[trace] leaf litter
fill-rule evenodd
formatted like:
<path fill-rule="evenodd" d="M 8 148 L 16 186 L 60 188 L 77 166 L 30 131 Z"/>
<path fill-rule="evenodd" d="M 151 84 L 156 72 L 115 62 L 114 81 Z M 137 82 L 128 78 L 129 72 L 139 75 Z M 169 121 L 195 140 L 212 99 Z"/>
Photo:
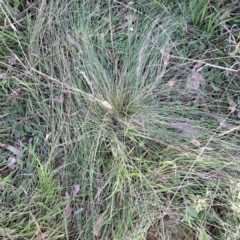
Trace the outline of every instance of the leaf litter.
<path fill-rule="evenodd" d="M 42 240 L 47 239 L 47 238 L 49 234 L 49 232 L 47 231 L 43 233 L 39 236 L 35 237 L 35 239 L 33 240 Z"/>
<path fill-rule="evenodd" d="M 219 125 L 223 128 L 230 130 L 234 128 L 236 127 L 232 125 L 231 125 L 226 122 L 226 118 L 223 117 L 217 114 L 208 112 L 203 112 L 204 115 L 214 118 L 219 121 Z"/>
<path fill-rule="evenodd" d="M 104 214 L 99 215 L 96 219 L 95 219 L 93 227 L 93 232 L 94 236 L 95 236 L 99 238 L 101 237 L 102 233 L 102 223 L 104 219 Z"/>
<path fill-rule="evenodd" d="M 12 170 L 16 168 L 17 158 L 21 156 L 21 151 L 17 148 L 7 144 L 0 144 L 0 147 L 4 148 L 8 150 L 13 153 L 16 157 L 12 156 L 9 157 L 7 162 L 6 160 L 3 161 L 8 163 L 7 164 L 6 166 L 0 169 L 1 172 L 9 170 L 9 169 Z"/>
<path fill-rule="evenodd" d="M 16 232 L 16 230 L 15 229 L 5 228 L 1 228 L 0 226 L 0 233 L 8 234 L 12 234 Z"/>
<path fill-rule="evenodd" d="M 66 33 L 66 36 L 69 43 L 73 45 L 79 50 L 81 49 L 81 48 L 78 42 L 68 33 Z"/>
<path fill-rule="evenodd" d="M 80 190 L 80 185 L 79 184 L 74 186 L 73 196 L 75 197 L 78 193 Z"/>
<path fill-rule="evenodd" d="M 207 85 L 206 84 L 206 81 L 202 75 L 197 71 L 197 69 L 199 66 L 200 65 L 196 65 L 192 70 L 190 74 L 188 75 L 186 83 L 186 87 L 188 90 L 192 90 L 197 91 L 199 89 L 200 85 L 203 86 Z"/>
<path fill-rule="evenodd" d="M 232 112 L 234 112 L 237 106 L 237 104 L 233 101 L 231 97 L 227 97 L 227 102 L 228 100 L 229 105 L 228 109 Z"/>
<path fill-rule="evenodd" d="M 16 158 L 12 157 L 9 157 L 9 161 L 7 165 L 8 168 L 12 170 L 15 169 L 17 161 Z"/>
<path fill-rule="evenodd" d="M 104 107 L 110 110 L 112 109 L 112 107 L 107 101 L 103 101 L 101 102 Z"/>
<path fill-rule="evenodd" d="M 202 144 L 196 139 L 192 139 L 191 142 L 192 144 L 198 147 Z"/>
<path fill-rule="evenodd" d="M 12 152 L 12 153 L 18 157 L 22 156 L 21 155 L 21 151 L 17 148 L 13 146 L 6 144 L 0 144 L 0 147 L 7 149 Z"/>
<path fill-rule="evenodd" d="M 68 226 L 70 223 L 70 221 L 72 217 L 72 213 L 73 209 L 71 207 L 71 197 L 67 191 L 65 194 L 65 206 L 64 211 L 63 213 L 66 219 Z"/>
<path fill-rule="evenodd" d="M 17 234 L 13 234 L 17 231 L 15 230 L 17 229 L 5 228 L 0 227 L 0 236 L 4 235 L 2 234 L 6 235 L 7 233 L 8 237 L 8 238 L 15 239 L 21 239 L 21 235 Z"/>
<path fill-rule="evenodd" d="M 178 123 L 170 123 L 169 127 L 172 128 L 182 131 L 188 131 L 192 130 L 192 128 L 189 124 L 185 123 L 180 123 L 176 122 Z"/>

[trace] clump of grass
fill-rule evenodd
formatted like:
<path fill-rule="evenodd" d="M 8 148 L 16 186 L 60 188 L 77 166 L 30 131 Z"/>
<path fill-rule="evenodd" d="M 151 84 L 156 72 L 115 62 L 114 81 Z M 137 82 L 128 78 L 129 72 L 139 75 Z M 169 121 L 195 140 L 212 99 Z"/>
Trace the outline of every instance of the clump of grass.
<path fill-rule="evenodd" d="M 234 81 L 239 81 L 236 71 L 227 72 L 231 67 L 215 44 L 202 40 L 200 49 L 194 39 L 210 22 L 209 18 L 201 17 L 202 22 L 188 23 L 201 30 L 185 33 L 178 10 L 170 14 L 175 4 L 148 4 L 143 1 L 132 5 L 114 1 L 103 3 L 99 1 L 71 1 L 67 5 L 63 0 L 52 2 L 40 1 L 37 6 L 38 10 L 26 24 L 26 30 L 29 34 L 26 53 L 23 47 L 20 55 L 9 48 L 16 61 L 13 72 L 3 80 L 1 94 L 4 100 L 0 111 L 5 127 L 0 132 L 2 141 L 16 145 L 24 155 L 17 160 L 15 171 L 2 173 L 3 208 L 0 234 L 5 237 L 53 239 L 146 239 L 236 239 L 239 232 L 239 185 L 238 129 L 235 112 L 228 112 L 229 105 L 224 99 L 237 89 Z M 186 87 L 186 81 L 199 59 L 205 63 L 200 72 L 208 83 L 192 91 Z M 29 143 L 23 143 L 20 138 L 30 132 L 34 134 Z M 195 1 L 191 14 L 184 12 L 187 18 L 191 17 L 194 9 L 198 9 L 202 3 Z M 211 79 L 209 72 L 220 75 L 220 82 Z M 206 56 L 213 61 L 212 65 L 205 60 Z M 164 11 L 158 12 L 156 5 L 160 6 Z M 18 35 L 15 31 L 16 41 L 20 44 Z M 236 55 L 229 60 L 236 63 Z M 1 156 L 8 154 L 3 149 Z M 213 53 L 207 56 L 207 49 Z M 226 78 L 229 82 L 226 88 Z"/>

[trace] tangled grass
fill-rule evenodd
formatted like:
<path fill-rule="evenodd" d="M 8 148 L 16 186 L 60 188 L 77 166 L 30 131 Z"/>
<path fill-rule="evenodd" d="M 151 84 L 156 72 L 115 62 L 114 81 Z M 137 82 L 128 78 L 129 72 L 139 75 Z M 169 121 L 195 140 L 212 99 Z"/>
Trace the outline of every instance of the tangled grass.
<path fill-rule="evenodd" d="M 4 0 L 1 4 L 2 39 L 1 62 L 1 105 L 0 114 L 2 124 L 0 130 L 1 143 L 14 146 L 22 152 L 12 163 L 13 153 L 1 148 L 1 210 L 0 234 L 6 239 L 206 239 L 238 239 L 239 229 L 239 114 L 238 97 L 239 85 L 239 56 L 237 32 L 239 28 L 236 2 L 227 4 L 222 1 L 214 6 L 208 1 L 190 1 L 189 9 L 186 0 L 178 4 L 173 1 L 144 1 L 124 3 L 119 1 L 82 1 L 73 0 L 68 3 L 62 0 L 48 1 L 43 0 L 30 4 L 18 3 L 14 8 Z M 21 139 L 29 135 L 26 142 Z"/>

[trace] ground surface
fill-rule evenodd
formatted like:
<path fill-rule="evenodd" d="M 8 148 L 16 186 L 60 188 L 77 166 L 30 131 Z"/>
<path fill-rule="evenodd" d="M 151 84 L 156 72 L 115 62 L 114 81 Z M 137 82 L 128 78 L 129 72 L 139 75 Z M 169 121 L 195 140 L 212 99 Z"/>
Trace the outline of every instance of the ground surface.
<path fill-rule="evenodd" d="M 240 168 L 239 135 L 240 109 L 239 105 L 240 67 L 240 6 L 238 1 L 183 0 L 179 2 L 170 0 L 156 1 L 116 1 L 78 0 L 34 1 L 2 0 L 0 4 L 0 156 L 0 239 L 109 239 L 150 240 L 161 239 L 238 240 L 240 235 Z"/>

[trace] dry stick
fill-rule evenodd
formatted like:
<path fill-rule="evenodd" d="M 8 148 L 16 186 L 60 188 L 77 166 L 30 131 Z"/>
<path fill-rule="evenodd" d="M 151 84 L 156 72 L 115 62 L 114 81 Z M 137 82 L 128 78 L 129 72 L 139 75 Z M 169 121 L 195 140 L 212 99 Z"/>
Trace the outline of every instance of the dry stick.
<path fill-rule="evenodd" d="M 225 118 L 220 116 L 220 115 L 214 113 L 206 112 L 201 113 L 207 116 L 212 117 L 219 121 L 221 127 L 225 128 L 229 130 L 234 129 L 235 127 L 235 126 L 227 124 L 227 122 L 225 125 L 226 119 L 223 119 Z"/>
<path fill-rule="evenodd" d="M 62 87 L 64 86 L 67 89 L 72 90 L 76 92 L 78 92 L 88 97 L 89 97 L 90 100 L 94 100 L 93 99 L 100 103 L 103 107 L 111 111 L 112 107 L 107 101 L 102 98 L 104 100 L 101 100 L 93 96 L 93 94 L 89 94 L 81 90 L 70 86 L 50 76 L 39 71 L 32 67 L 31 66 L 29 62 L 28 63 L 30 67 L 30 71 L 32 71 L 38 74 L 43 77 L 48 79 L 56 83 Z M 27 73 L 29 73 L 29 71 L 20 59 L 14 54 L 13 54 L 15 58 L 19 61 L 26 70 Z M 83 72 L 80 73 L 85 77 L 86 77 L 86 74 Z M 88 79 L 85 80 L 89 81 Z"/>
<path fill-rule="evenodd" d="M 225 135 L 234 131 L 240 130 L 240 126 L 235 126 L 237 127 L 234 127 L 231 129 L 227 131 L 225 131 L 217 136 L 219 137 Z"/>
<path fill-rule="evenodd" d="M 226 57 L 214 58 L 210 58 L 199 60 L 189 59 L 191 58 L 179 57 L 174 55 L 170 55 L 170 57 L 180 59 L 187 60 L 192 62 L 195 63 L 195 62 L 205 64 L 205 66 L 208 66 L 216 68 L 225 70 L 235 72 L 239 72 L 240 70 L 240 69 L 236 70 L 235 70 L 231 68 L 227 68 L 212 64 L 206 62 L 206 61 L 213 60 L 223 59 L 234 58 L 232 57 Z M 234 63 L 233 66 L 235 65 Z M 199 68 L 198 71 L 200 70 Z"/>
<path fill-rule="evenodd" d="M 41 72 L 30 66 L 30 64 L 29 63 L 30 69 L 30 71 L 32 71 L 38 74 L 43 77 L 48 79 L 70 90 L 72 90 L 76 92 L 78 92 L 88 97 L 92 100 L 93 99 L 99 102 L 104 106 L 104 103 L 107 101 L 103 101 L 95 97 L 91 94 L 89 94 L 81 90 L 70 86 L 50 76 L 48 76 L 48 75 Z M 19 62 L 19 64 L 20 62 L 25 69 L 26 69 L 26 68 L 22 61 L 14 54 L 14 56 Z M 29 72 L 28 70 L 25 71 Z M 82 75 L 85 76 L 87 75 Z"/>
<path fill-rule="evenodd" d="M 83 91 L 69 86 L 52 77 L 49 76 L 33 68 L 30 69 L 32 70 L 40 75 L 45 77 L 59 84 L 61 84 L 68 89 L 75 91 L 87 96 L 90 100 L 94 100 L 93 99 L 100 103 L 101 103 L 101 105 L 110 110 L 112 109 L 112 106 L 105 100 L 101 100 L 95 97 L 91 94 L 89 94 Z M 83 76 L 86 76 L 85 72 Z M 83 72 L 82 73 L 83 75 Z"/>

